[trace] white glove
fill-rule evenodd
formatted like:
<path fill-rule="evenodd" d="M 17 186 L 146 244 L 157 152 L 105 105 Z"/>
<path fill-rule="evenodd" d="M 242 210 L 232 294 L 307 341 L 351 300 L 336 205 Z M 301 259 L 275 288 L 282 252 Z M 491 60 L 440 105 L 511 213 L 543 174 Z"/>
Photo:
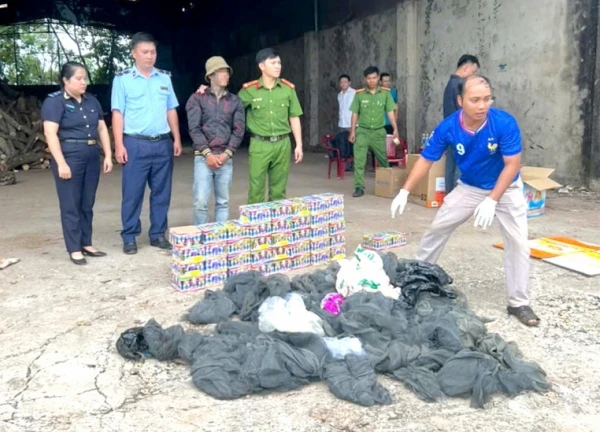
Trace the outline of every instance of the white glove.
<path fill-rule="evenodd" d="M 475 220 L 474 227 L 480 227 L 484 229 L 492 225 L 493 220 L 495 215 L 495 210 L 497 202 L 487 196 L 477 207 L 474 212 Z"/>
<path fill-rule="evenodd" d="M 402 215 L 406 206 L 408 197 L 409 195 L 409 191 L 401 189 L 398 194 L 394 199 L 391 206 L 391 215 L 394 219 L 397 212 Z"/>

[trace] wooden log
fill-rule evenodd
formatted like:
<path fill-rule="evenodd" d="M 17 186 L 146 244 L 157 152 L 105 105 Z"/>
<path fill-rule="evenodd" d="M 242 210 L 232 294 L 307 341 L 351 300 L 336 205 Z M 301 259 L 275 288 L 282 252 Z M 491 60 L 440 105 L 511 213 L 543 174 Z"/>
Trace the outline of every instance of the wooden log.
<path fill-rule="evenodd" d="M 0 117 L 4 119 L 8 125 L 12 126 L 16 130 L 25 132 L 28 135 L 32 135 L 34 132 L 30 129 L 18 123 L 14 118 L 9 115 L 4 110 L 0 109 Z"/>
<path fill-rule="evenodd" d="M 6 166 L 9 171 L 19 167 L 25 164 L 29 164 L 45 159 L 45 156 L 36 152 L 32 152 L 18 155 L 8 158 L 5 162 Z"/>
<path fill-rule="evenodd" d="M 8 140 L 3 137 L 0 137 L 0 152 L 1 152 L 9 158 L 13 156 L 17 153 L 15 148 L 12 146 L 11 141 Z"/>

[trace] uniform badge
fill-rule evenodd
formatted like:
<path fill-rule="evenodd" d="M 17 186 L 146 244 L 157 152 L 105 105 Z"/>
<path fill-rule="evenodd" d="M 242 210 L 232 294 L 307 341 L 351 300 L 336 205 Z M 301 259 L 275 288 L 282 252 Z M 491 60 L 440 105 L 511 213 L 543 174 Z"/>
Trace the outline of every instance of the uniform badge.
<path fill-rule="evenodd" d="M 65 105 L 66 107 L 69 112 L 73 112 L 75 110 L 75 106 L 71 104 L 68 103 Z"/>
<path fill-rule="evenodd" d="M 166 86 L 160 86 L 160 90 L 164 91 L 168 91 L 170 89 Z"/>

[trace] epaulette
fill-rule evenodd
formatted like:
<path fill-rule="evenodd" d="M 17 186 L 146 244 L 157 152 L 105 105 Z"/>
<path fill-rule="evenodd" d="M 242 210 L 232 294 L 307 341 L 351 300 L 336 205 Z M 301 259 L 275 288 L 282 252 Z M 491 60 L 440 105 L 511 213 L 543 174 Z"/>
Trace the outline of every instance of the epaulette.
<path fill-rule="evenodd" d="M 380 88 L 383 90 L 390 91 L 390 88 L 385 87 L 381 86 Z"/>
<path fill-rule="evenodd" d="M 122 76 L 128 74 L 132 72 L 132 68 L 128 68 L 115 74 L 115 76 Z"/>
<path fill-rule="evenodd" d="M 295 89 L 295 85 L 289 81 L 285 79 L 281 79 L 281 82 L 286 85 L 293 89 Z"/>
<path fill-rule="evenodd" d="M 160 73 L 164 74 L 170 77 L 171 76 L 171 72 L 166 70 L 158 69 L 155 70 L 159 73 Z"/>
<path fill-rule="evenodd" d="M 243 88 L 245 89 L 250 87 L 252 86 L 256 86 L 256 88 L 259 88 L 260 84 L 260 82 L 259 80 L 255 80 L 243 84 L 242 87 Z"/>
<path fill-rule="evenodd" d="M 48 97 L 54 97 L 58 96 L 63 92 L 59 90 L 60 91 L 58 91 L 48 94 Z"/>
<path fill-rule="evenodd" d="M 366 88 L 363 88 L 356 90 L 355 93 L 356 94 L 360 93 L 366 90 L 364 89 Z"/>

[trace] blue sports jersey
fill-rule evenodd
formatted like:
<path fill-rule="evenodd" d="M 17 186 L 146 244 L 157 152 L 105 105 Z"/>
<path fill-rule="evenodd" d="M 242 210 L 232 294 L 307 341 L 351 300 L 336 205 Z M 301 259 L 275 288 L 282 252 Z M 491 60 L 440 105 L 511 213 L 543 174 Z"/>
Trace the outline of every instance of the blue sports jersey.
<path fill-rule="evenodd" d="M 492 190 L 495 186 L 500 174 L 504 168 L 503 156 L 514 156 L 522 152 L 520 129 L 514 117 L 505 111 L 491 107 L 486 120 L 476 132 L 467 130 L 462 123 L 462 109 L 456 112 L 448 117 L 435 129 L 422 153 L 423 158 L 434 162 L 440 160 L 449 145 L 453 147 L 455 159 L 461 173 L 460 179 L 464 184 L 486 190 Z M 514 180 L 520 178 L 518 173 Z"/>

